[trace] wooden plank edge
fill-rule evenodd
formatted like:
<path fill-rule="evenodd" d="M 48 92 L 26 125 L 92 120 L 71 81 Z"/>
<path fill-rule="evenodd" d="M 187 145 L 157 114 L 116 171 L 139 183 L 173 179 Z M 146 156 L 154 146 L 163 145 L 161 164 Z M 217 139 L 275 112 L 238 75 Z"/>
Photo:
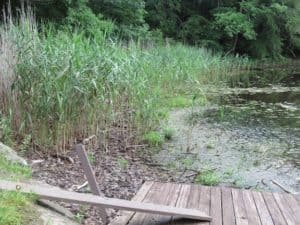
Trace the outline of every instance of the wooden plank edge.
<path fill-rule="evenodd" d="M 153 185 L 155 183 L 152 181 L 146 181 L 131 200 L 132 201 L 142 202 L 146 196 Z M 124 225 L 128 223 L 133 216 L 134 214 L 134 212 L 125 211 L 121 211 L 120 215 L 116 216 L 109 224 L 110 225 Z"/>
<path fill-rule="evenodd" d="M 211 221 L 211 217 L 198 210 L 193 209 L 179 208 L 169 206 L 153 204 L 149 203 L 144 203 L 131 201 L 112 198 L 101 197 L 89 194 L 84 194 L 62 190 L 56 187 L 50 188 L 24 183 L 7 181 L 6 181 L 0 181 L 0 189 L 4 190 L 13 191 L 19 191 L 23 193 L 33 193 L 38 195 L 39 197 L 50 200 L 58 200 L 66 202 L 82 204 L 88 204 L 108 208 L 112 208 L 125 210 L 132 211 L 149 213 L 153 214 L 170 215 L 180 216 L 184 218 L 206 221 Z"/>

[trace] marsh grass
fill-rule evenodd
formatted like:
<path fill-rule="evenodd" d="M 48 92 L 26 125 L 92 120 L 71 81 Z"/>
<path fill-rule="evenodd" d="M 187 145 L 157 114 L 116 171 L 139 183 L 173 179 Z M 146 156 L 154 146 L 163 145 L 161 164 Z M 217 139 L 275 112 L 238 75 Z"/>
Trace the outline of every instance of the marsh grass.
<path fill-rule="evenodd" d="M 136 143 L 143 138 L 144 134 L 159 127 L 159 122 L 166 113 L 166 101 L 172 106 L 184 106 L 192 104 L 192 100 L 176 98 L 169 102 L 168 97 L 176 96 L 177 92 L 181 94 L 199 93 L 199 86 L 207 84 L 215 84 L 227 79 L 232 71 L 248 68 L 249 63 L 247 59 L 232 57 L 225 58 L 218 54 L 214 54 L 206 49 L 185 46 L 181 44 L 167 45 L 157 45 L 150 48 L 145 48 L 138 43 L 131 42 L 125 45 L 121 42 L 102 37 L 100 32 L 88 38 L 84 33 L 77 32 L 73 33 L 66 28 L 57 30 L 48 25 L 40 25 L 39 32 L 31 12 L 23 11 L 20 15 L 18 20 L 13 20 L 10 15 L 6 15 L 7 23 L 0 28 L 0 118 L 7 120 L 14 139 L 21 143 L 30 135 L 33 145 L 40 149 L 60 151 L 73 144 L 75 140 L 95 134 L 99 137 L 98 143 L 107 143 L 111 129 L 117 127 L 117 131 L 126 140 L 131 136 Z"/>
<path fill-rule="evenodd" d="M 30 224 L 31 221 L 38 219 L 38 213 L 33 210 L 32 204 L 36 199 L 35 195 L 24 194 L 17 192 L 0 191 L 0 224 L 11 225 Z M 11 180 L 25 180 L 31 178 L 31 171 L 28 167 L 17 164 L 12 163 L 7 160 L 4 156 L 0 155 L 0 179 Z"/>

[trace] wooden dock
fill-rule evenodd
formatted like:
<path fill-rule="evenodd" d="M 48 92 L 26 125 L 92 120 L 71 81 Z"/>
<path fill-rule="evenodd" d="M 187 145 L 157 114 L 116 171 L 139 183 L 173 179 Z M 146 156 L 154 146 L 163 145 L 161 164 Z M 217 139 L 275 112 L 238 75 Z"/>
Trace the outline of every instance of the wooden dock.
<path fill-rule="evenodd" d="M 169 216 L 162 216 L 135 212 L 121 211 L 119 216 L 109 224 L 112 225 L 162 225 L 166 224 L 171 225 L 178 224 L 191 225 L 268 225 L 300 225 L 300 196 L 298 195 L 251 191 L 231 188 L 209 187 L 198 185 L 146 182 L 132 200 L 137 202 L 152 203 L 179 207 L 180 208 L 189 208 L 198 209 L 212 217 L 212 222 L 202 222 L 176 218 Z"/>

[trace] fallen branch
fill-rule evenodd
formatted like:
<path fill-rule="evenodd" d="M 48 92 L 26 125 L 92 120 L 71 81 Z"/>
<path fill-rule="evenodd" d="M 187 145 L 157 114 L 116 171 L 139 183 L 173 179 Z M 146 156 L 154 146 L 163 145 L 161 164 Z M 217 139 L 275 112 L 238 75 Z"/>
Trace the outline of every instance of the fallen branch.
<path fill-rule="evenodd" d="M 56 154 L 51 154 L 52 157 L 61 158 L 59 159 L 65 160 L 71 163 L 72 164 L 74 164 L 74 161 L 71 157 L 63 155 L 58 154 L 54 153 Z"/>
<path fill-rule="evenodd" d="M 272 182 L 273 183 L 279 187 L 284 191 L 287 193 L 292 194 L 299 194 L 294 192 L 293 192 L 288 189 L 281 184 L 275 180 L 271 180 Z"/>
<path fill-rule="evenodd" d="M 93 135 L 89 137 L 84 139 L 82 142 L 84 144 L 86 144 L 93 139 L 96 138 L 96 135 Z"/>
<path fill-rule="evenodd" d="M 73 186 L 72 190 L 74 188 L 75 191 L 78 191 L 87 186 L 88 186 L 88 181 L 86 181 L 81 185 L 73 185 Z"/>

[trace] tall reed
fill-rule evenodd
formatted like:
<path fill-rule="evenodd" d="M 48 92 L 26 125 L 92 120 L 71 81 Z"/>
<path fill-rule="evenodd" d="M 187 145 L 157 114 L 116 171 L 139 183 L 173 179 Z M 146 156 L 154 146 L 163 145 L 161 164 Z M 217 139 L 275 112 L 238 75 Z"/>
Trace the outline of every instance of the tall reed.
<path fill-rule="evenodd" d="M 73 143 L 75 139 L 83 138 L 91 134 L 97 134 L 102 145 L 106 146 L 111 130 L 116 131 L 126 145 L 149 129 L 157 127 L 160 117 L 159 112 L 164 96 L 176 93 L 178 89 L 185 89 L 197 91 L 198 85 L 214 84 L 227 78 L 232 70 L 246 67 L 248 63 L 246 59 L 231 57 L 225 58 L 218 54 L 213 54 L 206 49 L 190 47 L 178 44 L 164 46 L 160 45 L 145 49 L 137 43 L 131 43 L 125 46 L 120 42 L 98 37 L 88 38 L 82 33 L 72 33 L 67 30 L 57 30 L 41 25 L 40 33 L 31 13 L 23 13 L 18 21 L 13 21 L 9 15 L 6 19 L 7 23 L 1 27 L 0 42 L 0 116 L 8 118 L 15 136 L 21 139 L 30 135 L 35 146 L 51 149 L 55 148 L 59 150 Z"/>

